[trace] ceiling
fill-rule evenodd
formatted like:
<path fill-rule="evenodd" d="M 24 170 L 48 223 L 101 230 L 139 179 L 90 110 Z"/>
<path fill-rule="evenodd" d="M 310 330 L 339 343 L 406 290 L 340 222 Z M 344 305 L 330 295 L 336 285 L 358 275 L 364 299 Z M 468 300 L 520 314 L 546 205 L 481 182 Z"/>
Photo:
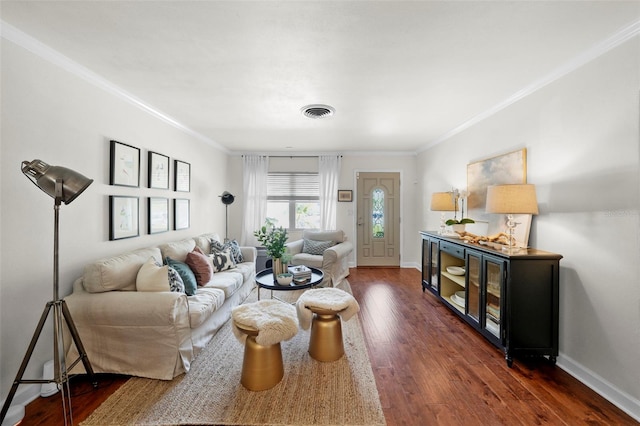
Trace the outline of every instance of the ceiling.
<path fill-rule="evenodd" d="M 332 1 L 2 1 L 0 12 L 3 22 L 34 38 L 184 126 L 230 152 L 419 152 L 506 104 L 552 80 L 584 53 L 640 18 L 640 1 Z M 331 117 L 314 120 L 301 115 L 300 107 L 320 103 L 332 105 L 337 112 Z"/>

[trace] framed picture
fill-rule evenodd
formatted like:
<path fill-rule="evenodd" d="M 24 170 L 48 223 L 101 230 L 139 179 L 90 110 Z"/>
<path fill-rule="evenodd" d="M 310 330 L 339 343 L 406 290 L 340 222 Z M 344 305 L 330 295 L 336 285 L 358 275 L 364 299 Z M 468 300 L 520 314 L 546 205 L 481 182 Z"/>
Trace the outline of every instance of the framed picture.
<path fill-rule="evenodd" d="M 110 240 L 115 240 L 135 237 L 139 236 L 139 198 L 131 196 L 110 196 L 109 200 L 110 218 Z"/>
<path fill-rule="evenodd" d="M 169 230 L 169 198 L 164 198 L 148 197 L 148 233 L 152 234 L 170 231 Z"/>
<path fill-rule="evenodd" d="M 190 224 L 190 199 L 174 199 L 174 230 L 180 230 L 189 228 Z"/>
<path fill-rule="evenodd" d="M 155 152 L 149 151 L 148 154 L 148 187 L 156 189 L 169 189 L 169 157 Z"/>
<path fill-rule="evenodd" d="M 338 190 L 338 202 L 352 202 L 353 198 L 352 194 L 352 190 Z"/>
<path fill-rule="evenodd" d="M 175 160 L 174 171 L 175 169 L 175 186 L 174 184 L 175 191 L 184 192 L 190 192 L 190 164 L 179 160 Z"/>
<path fill-rule="evenodd" d="M 110 144 L 110 184 L 113 185 L 133 187 L 139 187 L 140 183 L 140 149 L 111 139 Z"/>
<path fill-rule="evenodd" d="M 487 187 L 492 185 L 509 184 L 525 184 L 527 180 L 526 157 L 526 148 L 472 163 L 467 165 L 467 189 L 468 193 L 467 204 L 468 216 L 478 223 L 484 223 L 486 227 L 486 235 L 492 235 L 506 230 L 506 215 L 500 215 L 485 213 Z M 515 229 L 515 237 L 518 242 L 527 245 L 529 236 L 531 221 L 531 215 L 522 214 L 513 216 L 518 224 Z"/>

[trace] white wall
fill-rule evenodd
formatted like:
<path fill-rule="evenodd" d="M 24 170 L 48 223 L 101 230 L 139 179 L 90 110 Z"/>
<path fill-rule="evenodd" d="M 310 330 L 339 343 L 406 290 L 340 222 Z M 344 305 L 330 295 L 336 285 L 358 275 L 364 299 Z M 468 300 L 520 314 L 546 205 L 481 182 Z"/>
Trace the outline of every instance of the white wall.
<path fill-rule="evenodd" d="M 420 154 L 418 167 L 424 213 L 421 228 L 436 230 L 439 225 L 439 213 L 428 211 L 430 193 L 466 186 L 466 164 L 521 148 L 527 148 L 528 182 L 536 185 L 541 214 L 533 219 L 530 246 L 562 254 L 560 277 L 560 348 L 559 365 L 640 419 L 640 294 L 639 201 L 640 37 L 636 37 L 616 49 L 445 142 Z"/>
<path fill-rule="evenodd" d="M 356 238 L 355 218 L 356 202 L 356 171 L 393 171 L 401 174 L 401 194 L 402 198 L 401 213 L 402 224 L 401 247 L 401 266 L 415 267 L 419 265 L 420 250 L 418 229 L 416 224 L 419 223 L 416 206 L 417 181 L 415 168 L 416 162 L 416 156 L 407 154 L 389 155 L 372 154 L 368 155 L 345 154 L 342 159 L 342 170 L 339 182 L 339 189 L 354 191 L 354 202 L 337 202 L 337 229 L 341 229 L 345 232 L 348 239 L 355 242 Z M 230 158 L 230 185 L 240 196 L 235 198 L 238 206 L 234 203 L 236 215 L 230 219 L 230 234 L 239 237 L 242 223 L 242 157 L 237 156 Z M 269 167 L 270 171 L 283 171 L 290 170 L 294 167 L 298 170 L 308 170 L 317 172 L 317 158 L 300 158 L 296 159 L 271 157 Z M 300 233 L 292 232 L 288 241 L 293 241 L 301 237 Z M 354 266 L 356 262 L 356 255 L 352 253 L 349 260 L 350 265 Z M 415 288 L 420 288 L 417 282 Z"/>
<path fill-rule="evenodd" d="M 71 292 L 72 281 L 81 275 L 85 264 L 101 257 L 211 231 L 224 234 L 224 207 L 218 197 L 226 188 L 227 154 L 159 120 L 126 102 L 45 61 L 2 38 L 1 155 L 0 286 L 0 397 L 5 399 L 47 300 L 52 300 L 53 226 L 53 200 L 31 183 L 20 171 L 21 161 L 39 158 L 52 165 L 66 166 L 94 179 L 94 183 L 70 205 L 62 205 L 60 213 L 60 293 L 63 297 Z M 192 177 L 190 193 L 146 189 L 147 153 L 149 149 L 191 163 Z M 191 199 L 191 228 L 147 236 L 146 200 L 148 196 Z M 141 189 L 109 186 L 109 139 L 113 139 L 142 148 Z M 108 228 L 108 195 L 134 195 L 140 197 L 140 237 L 109 242 Z M 44 361 L 53 357 L 51 324 L 47 324 L 24 378 L 40 378 Z M 20 385 L 18 396 L 25 394 L 27 385 Z"/>

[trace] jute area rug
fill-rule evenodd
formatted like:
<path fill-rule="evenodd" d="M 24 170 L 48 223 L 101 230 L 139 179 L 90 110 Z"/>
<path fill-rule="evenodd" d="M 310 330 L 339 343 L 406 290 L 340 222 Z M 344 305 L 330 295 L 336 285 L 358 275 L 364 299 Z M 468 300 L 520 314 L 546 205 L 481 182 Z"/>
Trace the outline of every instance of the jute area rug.
<path fill-rule="evenodd" d="M 284 379 L 272 389 L 259 392 L 248 391 L 240 383 L 240 378 L 244 348 L 232 334 L 230 322 L 226 323 L 192 364 L 190 371 L 170 381 L 132 377 L 112 395 L 87 419 L 80 425 L 87 426 L 131 425 L 384 425 L 385 421 L 358 316 L 342 324 L 345 355 L 338 361 L 327 363 L 315 361 L 308 354 L 309 331 L 300 330 L 294 338 L 281 343 L 285 370 Z M 343 281 L 338 287 L 351 292 L 348 282 Z M 245 303 L 257 300 L 255 288 Z M 278 295 L 297 296 L 294 292 L 278 292 Z M 262 291 L 262 297 L 268 297 L 268 292 Z"/>

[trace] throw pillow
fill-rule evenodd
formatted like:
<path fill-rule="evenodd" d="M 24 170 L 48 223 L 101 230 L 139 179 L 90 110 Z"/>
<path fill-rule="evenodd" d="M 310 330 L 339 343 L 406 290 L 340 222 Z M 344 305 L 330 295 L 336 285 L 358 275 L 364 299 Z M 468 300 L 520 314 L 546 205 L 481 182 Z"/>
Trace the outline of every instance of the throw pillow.
<path fill-rule="evenodd" d="M 211 240 L 210 247 L 211 245 L 211 254 L 216 254 L 221 252 L 230 251 L 232 255 L 233 259 L 235 263 L 240 263 L 245 262 L 238 242 L 235 240 L 226 241 L 225 243 L 221 243 L 216 240 Z"/>
<path fill-rule="evenodd" d="M 235 268 L 236 265 L 230 252 L 226 251 L 224 252 L 218 252 L 214 254 L 209 255 L 209 256 L 214 272 L 220 272 L 229 269 Z"/>
<path fill-rule="evenodd" d="M 207 284 L 211 279 L 213 275 L 213 268 L 207 256 L 197 247 L 193 251 L 188 253 L 185 262 L 190 267 L 194 274 L 198 285 L 203 286 Z"/>
<path fill-rule="evenodd" d="M 138 272 L 136 280 L 136 290 L 142 292 L 159 292 L 170 291 L 170 287 L 168 275 L 168 266 L 163 266 L 157 263 L 153 257 L 150 257 L 141 267 Z"/>
<path fill-rule="evenodd" d="M 307 239 L 304 239 L 302 252 L 307 254 L 316 255 L 322 255 L 325 250 L 335 245 L 333 241 L 319 241 Z"/>
<path fill-rule="evenodd" d="M 177 271 L 184 284 L 185 288 L 185 293 L 189 296 L 195 295 L 197 288 L 197 281 L 195 276 L 187 264 L 173 259 L 167 256 L 165 259 L 166 264 Z"/>
<path fill-rule="evenodd" d="M 168 275 L 170 287 L 170 291 L 175 292 L 185 293 L 185 286 L 183 281 L 178 272 L 173 268 L 168 266 Z"/>

